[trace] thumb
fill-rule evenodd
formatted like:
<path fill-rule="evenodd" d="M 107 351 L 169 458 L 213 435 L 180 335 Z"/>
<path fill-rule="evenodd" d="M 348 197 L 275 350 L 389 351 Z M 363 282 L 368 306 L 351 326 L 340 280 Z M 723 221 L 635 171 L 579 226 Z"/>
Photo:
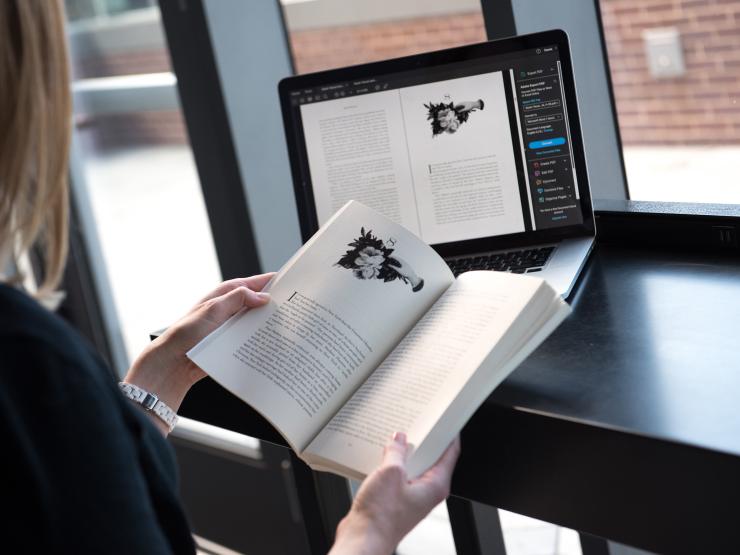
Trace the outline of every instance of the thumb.
<path fill-rule="evenodd" d="M 244 308 L 255 308 L 263 305 L 270 301 L 270 296 L 268 293 L 256 292 L 242 286 L 236 288 L 221 296 L 215 298 L 208 301 L 206 310 L 212 320 L 224 321 L 232 316 Z"/>

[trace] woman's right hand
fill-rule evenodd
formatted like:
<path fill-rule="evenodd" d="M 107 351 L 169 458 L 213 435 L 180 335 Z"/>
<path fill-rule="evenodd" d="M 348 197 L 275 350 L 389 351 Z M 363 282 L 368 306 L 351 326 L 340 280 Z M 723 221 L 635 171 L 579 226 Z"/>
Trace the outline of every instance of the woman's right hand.
<path fill-rule="evenodd" d="M 198 302 L 187 314 L 172 325 L 159 337 L 148 345 L 133 363 L 124 380 L 154 394 L 176 411 L 192 385 L 205 376 L 204 372 L 187 357 L 186 353 L 200 341 L 239 311 L 246 308 L 256 308 L 269 302 L 269 295 L 261 292 L 274 274 L 268 273 L 251 277 L 234 279 L 224 282 Z M 169 430 L 162 420 L 150 413 L 152 420 L 165 436 Z"/>
<path fill-rule="evenodd" d="M 452 474 L 460 452 L 460 441 L 457 437 L 433 466 L 418 478 L 409 481 L 406 471 L 406 460 L 409 449 L 405 434 L 397 432 L 385 449 L 382 465 L 366 478 L 356 496 L 350 511 L 337 528 L 336 541 L 329 555 L 339 555 L 345 553 L 375 555 L 392 553 L 402 538 L 418 524 L 434 507 L 448 497 Z"/>

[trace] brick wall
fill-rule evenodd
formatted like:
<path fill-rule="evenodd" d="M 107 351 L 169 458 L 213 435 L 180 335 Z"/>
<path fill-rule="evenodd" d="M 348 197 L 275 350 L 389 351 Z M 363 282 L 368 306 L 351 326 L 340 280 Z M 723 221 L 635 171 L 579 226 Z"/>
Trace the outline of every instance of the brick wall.
<path fill-rule="evenodd" d="M 600 0 L 623 143 L 629 144 L 740 144 L 740 0 Z M 681 77 L 657 80 L 649 75 L 642 35 L 644 30 L 656 27 L 676 27 L 681 35 L 686 73 Z"/>
<path fill-rule="evenodd" d="M 185 124 L 180 111 L 162 111 L 158 112 L 149 112 L 101 115 L 92 117 L 78 114 L 75 121 L 76 126 L 89 146 L 100 149 L 114 149 L 124 147 L 135 147 L 151 145 L 181 145 L 188 144 L 187 134 Z"/>
<path fill-rule="evenodd" d="M 740 144 L 740 0 L 600 0 L 622 138 L 625 145 Z M 303 73 L 422 52 L 486 40 L 481 12 L 475 12 L 342 27 L 292 31 L 290 38 L 297 71 Z M 87 124 L 95 125 L 100 144 L 113 146 L 117 141 L 127 143 L 182 143 L 188 141 L 179 113 L 161 113 L 124 116 L 105 116 Z M 656 79 L 649 74 L 642 35 L 647 28 L 677 27 L 681 35 L 686 71 L 680 78 Z M 79 77 L 147 72 L 169 71 L 169 58 L 162 52 L 146 52 L 102 60 L 85 60 L 75 70 Z"/>
<path fill-rule="evenodd" d="M 181 112 L 177 110 L 167 111 L 100 115 L 96 116 L 78 115 L 76 119 L 76 127 L 83 132 L 85 138 L 92 146 L 102 149 L 113 149 L 123 147 L 168 144 L 182 145 L 188 143 L 186 128 Z M 80 60 L 73 57 L 72 77 L 78 79 L 146 73 L 156 73 L 172 71 L 168 52 L 160 49 L 118 54 L 114 56 L 92 57 Z"/>
<path fill-rule="evenodd" d="M 168 72 L 172 71 L 170 59 L 167 51 L 159 49 L 121 53 L 114 55 L 89 57 L 82 59 L 78 59 L 73 55 L 73 63 L 72 72 L 74 80 L 93 77 Z"/>
<path fill-rule="evenodd" d="M 740 0 L 600 0 L 623 142 L 627 145 L 650 144 L 740 144 Z M 291 34 L 297 71 L 306 72 L 485 40 L 484 24 L 480 12 L 439 18 L 435 17 L 341 28 L 298 31 Z M 682 77 L 657 80 L 649 74 L 642 35 L 645 29 L 674 26 L 681 34 L 686 72 Z"/>
<path fill-rule="evenodd" d="M 458 14 L 442 17 L 430 17 L 335 28 L 293 31 L 290 35 L 296 70 L 303 73 L 418 53 L 426 51 L 447 48 L 486 40 L 486 36 L 483 19 L 480 12 Z"/>

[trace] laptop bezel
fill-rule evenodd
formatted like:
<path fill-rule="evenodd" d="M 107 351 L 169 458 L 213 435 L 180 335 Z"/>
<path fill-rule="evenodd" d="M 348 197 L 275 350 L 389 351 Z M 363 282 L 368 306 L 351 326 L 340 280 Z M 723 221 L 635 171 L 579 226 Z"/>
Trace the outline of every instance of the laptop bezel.
<path fill-rule="evenodd" d="M 563 85 L 570 128 L 570 146 L 574 161 L 583 220 L 581 224 L 431 245 L 441 255 L 447 257 L 525 246 L 553 243 L 569 238 L 595 235 L 594 219 L 572 64 L 568 35 L 560 29 L 531 34 L 347 67 L 288 77 L 281 80 L 278 87 L 302 239 L 305 243 L 318 229 L 319 225 L 310 175 L 303 175 L 301 159 L 307 154 L 301 139 L 302 123 L 299 110 L 295 110 L 290 101 L 290 92 L 338 82 L 367 78 L 480 58 L 557 45 L 560 59 Z"/>

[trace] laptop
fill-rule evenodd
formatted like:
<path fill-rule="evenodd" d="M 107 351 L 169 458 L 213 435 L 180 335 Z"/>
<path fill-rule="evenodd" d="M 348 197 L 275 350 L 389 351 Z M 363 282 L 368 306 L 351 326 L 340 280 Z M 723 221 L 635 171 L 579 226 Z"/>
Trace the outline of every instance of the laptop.
<path fill-rule="evenodd" d="M 303 241 L 307 240 L 346 201 L 355 199 L 399 222 L 432 246 L 447 262 L 455 274 L 478 269 L 532 274 L 545 278 L 565 299 L 569 296 L 593 246 L 595 228 L 567 33 L 556 30 L 287 78 L 278 85 Z"/>

